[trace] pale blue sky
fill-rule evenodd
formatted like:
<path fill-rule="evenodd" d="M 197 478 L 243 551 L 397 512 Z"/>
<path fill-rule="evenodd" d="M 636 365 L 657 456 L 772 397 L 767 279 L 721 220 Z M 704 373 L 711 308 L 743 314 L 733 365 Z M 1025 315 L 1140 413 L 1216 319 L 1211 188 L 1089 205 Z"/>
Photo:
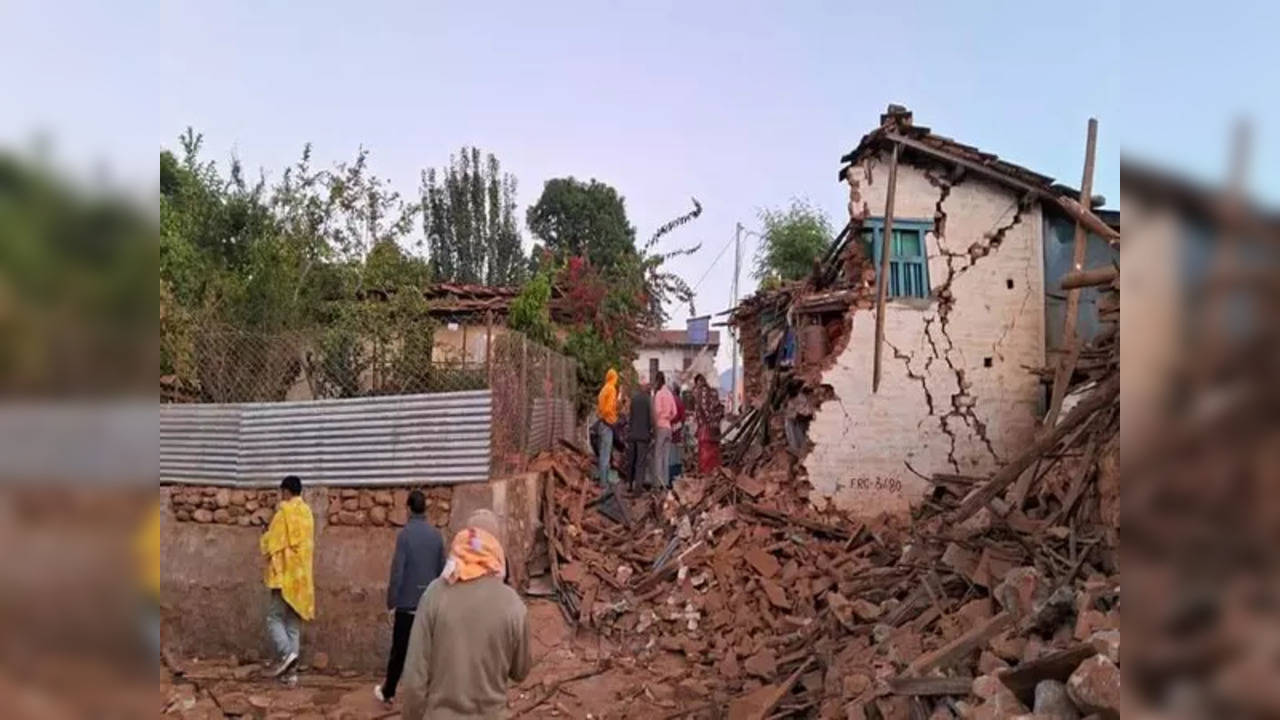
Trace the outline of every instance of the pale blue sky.
<path fill-rule="evenodd" d="M 546 178 L 567 175 L 597 178 L 618 187 L 642 239 L 698 197 L 706 209 L 702 218 L 669 236 L 668 247 L 701 241 L 704 249 L 677 267 L 691 283 L 703 276 L 739 221 L 753 228 L 758 210 L 804 196 L 826 209 L 837 227 L 843 220 L 846 191 L 835 181 L 840 160 L 891 101 L 911 107 L 917 122 L 1073 185 L 1079 183 L 1086 118 L 1101 121 L 1095 191 L 1117 200 L 1120 148 L 1217 180 L 1225 170 L 1230 121 L 1242 112 L 1257 119 L 1252 187 L 1271 202 L 1280 200 L 1280 98 L 1275 77 L 1280 61 L 1274 34 L 1280 10 L 1233 3 L 1058 3 L 1016 2 L 858 3 L 847 2 L 457 3 L 392 2 L 296 3 L 227 1 L 201 3 L 11 4 L 1 11 L 8 90 L 15 104 L 0 114 L 0 137 L 14 143 L 35 127 L 50 129 L 65 154 L 101 157 L 123 178 L 154 177 L 157 145 L 171 146 L 187 124 L 204 133 L 211 156 L 222 161 L 234 150 L 249 167 L 281 168 L 310 140 L 321 162 L 350 158 L 361 143 L 372 151 L 372 166 L 408 195 L 416 190 L 419 168 L 441 165 L 463 143 L 491 150 L 518 179 L 521 209 L 534 202 Z M 730 250 L 699 287 L 698 311 L 721 311 L 729 306 Z M 751 242 L 744 260 L 743 289 L 748 292 Z"/>

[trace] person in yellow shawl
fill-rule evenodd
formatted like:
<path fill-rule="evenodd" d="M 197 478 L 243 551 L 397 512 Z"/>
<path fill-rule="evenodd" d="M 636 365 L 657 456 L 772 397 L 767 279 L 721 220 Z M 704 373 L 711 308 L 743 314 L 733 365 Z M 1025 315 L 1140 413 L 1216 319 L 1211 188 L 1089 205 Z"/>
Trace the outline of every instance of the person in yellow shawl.
<path fill-rule="evenodd" d="M 606 374 L 604 385 L 598 393 L 597 414 L 599 421 L 598 478 L 601 484 L 607 486 L 610 482 L 610 467 L 615 428 L 618 421 L 619 375 L 615 369 L 609 368 Z"/>
<path fill-rule="evenodd" d="M 497 517 L 489 510 L 473 512 L 465 527 L 455 535 L 442 575 L 430 584 L 420 599 L 410 636 L 405 669 L 401 681 L 404 720 L 456 720 L 464 718 L 500 718 L 506 715 L 508 681 L 520 682 L 528 675 L 531 666 L 530 635 L 526 609 L 518 594 L 504 582 L 505 560 Z"/>
<path fill-rule="evenodd" d="M 155 661 L 159 661 L 161 654 L 160 639 L 161 549 L 160 528 L 161 506 L 158 500 L 147 511 L 143 523 L 135 537 L 135 555 L 138 565 L 142 604 L 142 620 L 146 646 Z"/>
<path fill-rule="evenodd" d="M 300 478 L 290 475 L 281 482 L 282 500 L 279 504 L 266 532 L 260 539 L 260 550 L 266 561 L 264 581 L 271 594 L 266 621 L 269 636 L 279 657 L 279 662 L 272 675 L 278 677 L 290 673 L 285 682 L 296 683 L 296 667 L 299 659 L 301 621 L 315 619 L 313 570 L 314 522 L 311 511 L 301 497 L 302 487 Z"/>

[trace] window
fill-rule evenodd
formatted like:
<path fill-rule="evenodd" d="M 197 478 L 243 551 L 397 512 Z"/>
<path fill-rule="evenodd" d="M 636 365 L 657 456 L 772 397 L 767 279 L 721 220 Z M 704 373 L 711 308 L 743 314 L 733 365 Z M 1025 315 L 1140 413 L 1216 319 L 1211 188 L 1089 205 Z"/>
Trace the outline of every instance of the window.
<path fill-rule="evenodd" d="M 649 359 L 649 383 L 655 383 L 657 374 L 659 371 L 659 360 L 656 356 Z"/>
<path fill-rule="evenodd" d="M 693 358 L 686 356 L 683 359 L 683 368 L 681 369 L 687 370 L 691 367 L 693 363 Z"/>
<path fill-rule="evenodd" d="M 890 257 L 888 295 L 892 297 L 909 297 L 928 298 L 930 293 L 925 242 L 926 233 L 932 229 L 932 223 L 928 221 L 894 220 L 892 251 Z M 873 260 L 878 275 L 880 269 L 883 240 L 883 218 L 872 218 L 865 221 L 862 230 L 862 241 L 864 249 Z"/>

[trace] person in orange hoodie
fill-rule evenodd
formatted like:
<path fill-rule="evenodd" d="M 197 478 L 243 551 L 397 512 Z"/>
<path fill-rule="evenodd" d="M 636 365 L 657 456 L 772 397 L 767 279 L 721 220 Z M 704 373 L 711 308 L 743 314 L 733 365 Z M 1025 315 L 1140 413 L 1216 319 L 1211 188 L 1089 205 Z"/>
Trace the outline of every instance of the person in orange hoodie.
<path fill-rule="evenodd" d="M 601 485 L 610 484 L 610 470 L 614 431 L 618 420 L 619 376 L 615 369 L 611 368 L 606 372 L 605 382 L 598 395 L 597 410 L 599 421 L 598 475 Z"/>

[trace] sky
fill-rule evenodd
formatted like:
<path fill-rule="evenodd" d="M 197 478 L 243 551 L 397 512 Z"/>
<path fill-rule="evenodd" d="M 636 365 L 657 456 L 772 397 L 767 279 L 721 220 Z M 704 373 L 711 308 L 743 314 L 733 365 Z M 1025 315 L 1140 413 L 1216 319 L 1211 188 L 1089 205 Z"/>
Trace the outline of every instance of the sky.
<path fill-rule="evenodd" d="M 494 153 L 519 182 L 519 207 L 532 205 L 546 180 L 567 175 L 604 181 L 619 189 L 641 240 L 699 200 L 704 215 L 665 238 L 664 250 L 701 243 L 700 251 L 674 267 L 696 288 L 699 314 L 731 307 L 732 237 L 736 223 L 758 230 L 758 212 L 804 198 L 825 210 L 837 228 L 844 223 L 847 189 L 837 181 L 840 156 L 853 148 L 890 102 L 910 107 L 918 123 L 1074 186 L 1080 181 L 1086 121 L 1100 120 L 1095 191 L 1117 206 L 1120 151 L 1215 181 L 1225 176 L 1231 126 L 1242 115 L 1255 122 L 1250 188 L 1267 203 L 1280 204 L 1280 52 L 1272 36 L 1280 20 L 1280 4 L 1182 3 L 864 2 L 552 2 L 548 3 L 308 2 L 133 3 L 6 3 L 0 11 L 10 109 L 0 113 L 0 142 L 19 147 L 37 133 L 51 137 L 68 166 L 106 168 L 118 182 L 155 186 L 157 149 L 173 147 L 188 124 L 204 134 L 208 157 L 224 162 L 234 152 L 248 168 L 282 169 L 311 141 L 317 162 L 349 160 L 361 145 L 371 151 L 371 166 L 407 196 L 416 193 L 421 168 L 444 165 L 462 144 Z M 741 296 L 755 288 L 750 272 L 756 240 L 743 243 Z M 682 325 L 687 309 L 672 307 L 672 325 Z"/>

